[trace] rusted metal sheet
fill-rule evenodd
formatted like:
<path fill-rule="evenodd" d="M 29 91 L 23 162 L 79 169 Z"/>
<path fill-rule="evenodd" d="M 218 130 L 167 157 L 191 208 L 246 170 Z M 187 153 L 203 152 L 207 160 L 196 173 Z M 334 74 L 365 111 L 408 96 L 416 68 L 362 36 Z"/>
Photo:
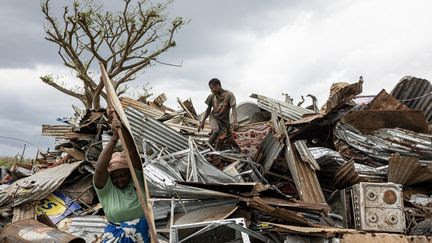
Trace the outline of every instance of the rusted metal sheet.
<path fill-rule="evenodd" d="M 314 169 L 311 165 L 309 161 L 304 161 L 300 155 L 297 147 L 303 147 L 302 144 L 296 145 L 292 145 L 287 135 L 286 137 L 286 141 L 285 158 L 289 168 L 298 192 L 300 199 L 305 202 L 314 203 L 325 203 L 325 199 L 321 187 Z M 299 141 L 295 143 L 303 143 Z M 314 160 L 312 156 L 312 160 Z"/>
<path fill-rule="evenodd" d="M 342 104 L 343 104 L 353 99 L 355 95 L 361 94 L 362 90 L 362 86 L 363 82 L 361 79 L 359 82 L 351 84 L 344 84 L 339 86 L 338 83 L 336 83 L 332 85 L 331 92 L 329 98 L 326 103 L 321 109 L 322 114 L 323 113 L 328 113 Z"/>
<path fill-rule="evenodd" d="M 384 167 L 377 168 L 370 166 L 356 163 L 353 161 L 350 162 L 343 165 L 336 171 L 334 181 L 335 187 L 341 189 L 351 186 L 360 182 L 384 182 L 387 173 L 385 165 Z"/>
<path fill-rule="evenodd" d="M 308 236 L 326 237 L 326 238 L 335 236 L 337 234 L 353 233 L 357 233 L 358 231 L 354 229 L 337 228 L 333 227 L 304 227 L 300 226 L 288 225 L 279 224 L 268 222 L 260 222 L 261 225 L 267 226 L 273 226 L 279 232 L 298 234 Z"/>
<path fill-rule="evenodd" d="M 156 108 L 150 106 L 142 102 L 126 97 L 121 97 L 120 100 L 121 103 L 124 108 L 125 109 L 129 107 L 132 107 L 151 117 L 156 118 L 160 117 L 164 115 L 164 112 Z"/>
<path fill-rule="evenodd" d="M 432 121 L 432 85 L 428 80 L 414 77 L 410 76 L 406 76 L 401 79 L 391 92 L 391 95 L 407 106 L 412 109 L 418 110 L 422 110 L 425 114 L 426 119 L 430 122 Z"/>
<path fill-rule="evenodd" d="M 432 241 L 431 237 L 421 236 L 414 236 L 397 234 L 379 233 L 360 233 L 355 234 L 343 234 L 339 241 L 341 243 L 357 243 L 362 242 L 367 243 L 371 242 L 371 243 L 375 242 L 380 243 L 431 243 Z"/>
<path fill-rule="evenodd" d="M 374 131 L 381 128 L 401 128 L 420 133 L 426 133 L 428 130 L 428 124 L 426 120 L 422 111 L 416 110 L 363 110 L 359 111 L 353 111 L 346 115 L 340 120 L 350 124 L 356 128 L 364 134 L 370 134 Z"/>
<path fill-rule="evenodd" d="M 409 108 L 405 105 L 403 104 L 394 97 L 386 92 L 384 88 L 373 99 L 367 106 L 369 109 L 386 110 L 408 110 Z"/>
<path fill-rule="evenodd" d="M 298 120 L 302 118 L 305 114 L 315 114 L 315 111 L 303 108 L 302 107 L 287 103 L 288 102 L 276 100 L 265 96 L 256 94 L 252 94 L 250 97 L 257 99 L 257 103 L 259 107 L 270 112 L 275 111 L 279 114 L 276 115 L 280 116 L 279 113 L 279 106 L 281 110 L 283 118 L 287 120 Z"/>
<path fill-rule="evenodd" d="M 267 123 L 257 123 L 255 124 L 248 124 L 240 127 L 237 131 L 233 132 L 233 138 L 237 144 L 240 148 L 242 154 L 245 154 L 254 159 L 256 153 L 260 146 L 270 129 L 270 125 Z"/>
<path fill-rule="evenodd" d="M 63 164 L 50 168 L 42 170 L 28 177 L 16 181 L 6 188 L 0 191 L 0 208 L 14 207 L 27 202 L 40 200 L 46 197 L 60 186 L 64 181 L 82 162 L 75 162 L 70 164 Z"/>
<path fill-rule="evenodd" d="M 13 223 L 9 225 L 1 232 L 0 237 L 1 242 L 35 242 L 39 243 L 54 242 L 62 243 L 71 242 L 85 242 L 85 240 L 70 234 L 51 227 L 49 227 L 35 220 L 29 219 Z"/>
<path fill-rule="evenodd" d="M 73 131 L 72 132 L 73 127 L 69 125 L 42 125 L 42 136 L 62 137 L 63 137 L 68 133 L 72 133 Z"/>
<path fill-rule="evenodd" d="M 397 154 L 393 154 L 389 160 L 389 164 L 388 181 L 404 185 L 411 185 L 427 181 L 432 181 L 432 168 L 428 168 L 431 166 L 424 166 L 420 165 L 418 158 L 414 157 L 401 156 Z"/>

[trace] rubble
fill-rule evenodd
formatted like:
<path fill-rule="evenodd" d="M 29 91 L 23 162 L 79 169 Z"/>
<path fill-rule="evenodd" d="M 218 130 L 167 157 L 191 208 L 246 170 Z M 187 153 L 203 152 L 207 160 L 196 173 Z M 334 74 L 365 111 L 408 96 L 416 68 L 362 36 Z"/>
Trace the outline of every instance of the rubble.
<path fill-rule="evenodd" d="M 151 101 L 120 98 L 109 92 L 110 103 L 114 106 L 126 128 L 122 133 L 124 146 L 128 152 L 141 160 L 148 190 L 145 197 L 151 205 L 149 214 L 160 242 L 225 242 L 233 240 L 237 242 L 288 242 L 301 239 L 309 241 L 320 239 L 348 242 L 389 240 L 393 242 L 430 241 L 432 204 L 432 137 L 430 127 L 431 111 L 430 94 L 432 87 L 428 80 L 405 76 L 389 94 L 384 90 L 375 95 L 360 96 L 364 82 L 362 78 L 353 84 L 335 82 L 330 89 L 329 98 L 319 110 L 316 98 L 310 94 L 313 104 L 307 108 L 301 107 L 304 100 L 296 106 L 287 94 L 284 101 L 256 94 L 251 95 L 257 102 L 241 102 L 238 107 L 238 120 L 241 127 L 231 136 L 238 146 L 227 143 L 223 150 L 217 150 L 207 142 L 210 129 L 208 123 L 202 132 L 197 132 L 199 117 L 190 99 L 176 98 L 180 109 L 175 110 L 163 105 L 168 98 L 163 93 Z M 54 137 L 55 150 L 39 152 L 33 164 L 17 164 L 10 168 L 1 170 L 0 201 L 0 239 L 7 241 L 18 240 L 17 228 L 31 227 L 21 240 L 47 242 L 54 236 L 60 242 L 79 240 L 90 242 L 100 242 L 107 220 L 93 188 L 92 179 L 97 158 L 111 135 L 106 109 L 84 111 L 74 106 L 75 117 L 59 119 L 61 125 L 42 125 L 42 135 Z"/>

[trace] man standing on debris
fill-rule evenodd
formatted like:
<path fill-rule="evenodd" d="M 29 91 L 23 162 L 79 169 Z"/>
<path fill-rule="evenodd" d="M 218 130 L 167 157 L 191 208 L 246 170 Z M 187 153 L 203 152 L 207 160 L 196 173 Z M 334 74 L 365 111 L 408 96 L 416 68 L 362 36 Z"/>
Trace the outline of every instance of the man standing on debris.
<path fill-rule="evenodd" d="M 121 127 L 121 123 L 116 117 L 112 117 L 112 124 L 113 136 L 101 153 L 98 159 L 93 180 L 94 185 L 97 195 L 109 222 L 105 229 L 103 238 L 104 242 L 149 242 L 148 231 L 148 225 L 132 181 L 130 172 L 124 152 L 113 152 L 119 137 L 117 130 Z M 132 161 L 135 172 L 141 184 L 141 188 L 144 188 L 144 182 L 141 164 L 137 161 Z"/>
<path fill-rule="evenodd" d="M 230 119 L 229 120 L 230 111 L 232 108 L 233 122 L 233 129 L 236 131 L 238 127 L 236 105 L 236 100 L 234 94 L 228 90 L 224 90 L 221 86 L 221 82 L 216 78 L 214 78 L 209 81 L 209 86 L 211 93 L 208 97 L 205 102 L 208 106 L 206 110 L 198 128 L 198 132 L 199 131 L 204 128 L 205 120 L 209 117 L 211 132 L 209 139 L 209 143 L 212 145 L 217 144 L 227 139 L 231 138 Z"/>

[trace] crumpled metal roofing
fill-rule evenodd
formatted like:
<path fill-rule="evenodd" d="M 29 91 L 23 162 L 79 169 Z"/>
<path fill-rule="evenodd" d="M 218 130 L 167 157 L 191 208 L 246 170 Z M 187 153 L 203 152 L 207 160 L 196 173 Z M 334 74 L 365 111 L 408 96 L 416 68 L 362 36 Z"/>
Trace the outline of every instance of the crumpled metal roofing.
<path fill-rule="evenodd" d="M 391 92 L 391 95 L 407 106 L 412 109 L 421 110 L 425 113 L 426 118 L 430 123 L 432 120 L 432 87 L 431 83 L 427 80 L 410 76 L 406 76 L 401 79 Z"/>
<path fill-rule="evenodd" d="M 312 164 L 310 160 L 314 160 L 310 152 L 305 153 L 305 151 L 299 152 L 299 150 L 307 149 L 304 141 L 297 141 L 291 144 L 289 137 L 285 137 L 286 141 L 285 158 L 290 171 L 295 183 L 297 191 L 301 200 L 305 202 L 316 203 L 325 203 L 325 199 L 321 189 L 316 173 L 315 169 Z M 300 153 L 304 153 L 301 157 Z M 306 158 L 306 161 L 303 159 Z"/>
<path fill-rule="evenodd" d="M 73 126 L 69 125 L 42 125 L 42 136 L 62 137 L 66 136 L 64 135 L 71 132 L 72 132 Z"/>
<path fill-rule="evenodd" d="M 352 126 L 346 123 L 339 122 L 334 129 L 334 135 L 348 144 L 352 147 L 361 151 L 373 158 L 383 161 L 388 161 L 391 154 L 396 153 L 406 156 L 418 157 L 421 163 L 432 163 L 432 135 L 429 134 L 417 133 L 407 130 L 398 128 L 392 129 L 382 128 L 377 130 L 370 135 L 361 134 L 361 132 Z"/>
<path fill-rule="evenodd" d="M 137 145 L 140 150 L 142 149 L 142 145 L 143 139 L 150 142 L 148 145 L 154 149 L 158 150 L 164 146 L 169 152 L 174 152 L 183 150 L 189 148 L 188 142 L 187 138 L 181 135 L 174 130 L 168 126 L 153 118 L 147 115 L 140 110 L 136 109 L 132 107 L 126 107 L 125 112 L 131 126 L 133 136 L 135 141 Z"/>
<path fill-rule="evenodd" d="M 321 172 L 326 173 L 333 173 L 337 170 L 344 164 L 347 162 L 343 159 L 343 158 L 338 152 L 325 147 L 309 147 L 309 151 L 320 166 L 321 170 Z"/>
<path fill-rule="evenodd" d="M 185 185 L 180 185 L 175 181 L 184 181 L 174 174 L 170 173 L 166 170 L 161 168 L 162 166 L 157 164 L 157 162 L 145 165 L 144 171 L 148 182 L 149 190 L 152 196 L 177 196 L 181 195 L 182 198 L 210 198 L 208 197 L 217 198 L 223 198 L 230 197 L 230 195 L 223 193 L 213 191 Z"/>
<path fill-rule="evenodd" d="M 314 158 L 312 154 L 306 144 L 305 140 L 299 140 L 294 143 L 295 148 L 296 147 L 300 157 L 303 161 L 308 163 L 310 167 L 314 170 L 320 170 L 320 167 L 316 160 Z"/>
<path fill-rule="evenodd" d="M 318 162 L 320 166 L 327 166 L 334 163 L 338 165 L 342 165 L 346 162 L 343 158 L 338 152 L 328 148 L 324 147 L 309 147 L 309 150 L 312 155 L 317 162 Z"/>
<path fill-rule="evenodd" d="M 404 185 L 411 185 L 419 183 L 426 181 L 432 181 L 432 171 L 430 167 L 420 165 L 418 158 L 414 157 L 401 156 L 397 154 L 393 154 L 390 159 L 388 169 L 388 181 Z"/>
<path fill-rule="evenodd" d="M 285 146 L 285 143 L 279 139 L 275 138 L 273 134 L 272 133 L 268 133 L 265 137 L 261 144 L 260 153 L 262 153 L 264 160 L 260 163 L 262 164 L 264 169 L 264 173 L 267 173 L 271 168 L 274 162 L 278 157 L 282 150 Z"/>
<path fill-rule="evenodd" d="M 90 216 L 81 216 L 71 217 L 71 222 L 69 228 L 65 229 L 65 231 L 75 236 L 82 238 L 87 242 L 97 242 L 96 239 L 100 239 L 104 232 L 105 227 L 107 223 L 105 216 L 99 216 L 94 215 Z"/>
<path fill-rule="evenodd" d="M 16 181 L 6 188 L 0 191 L 0 209 L 4 208 L 13 207 L 27 202 L 40 200 L 46 197 L 60 186 L 64 181 L 82 162 L 76 162 L 69 164 L 62 164 L 55 167 L 42 170 L 28 177 Z"/>
<path fill-rule="evenodd" d="M 123 107 L 125 110 L 127 107 L 131 107 L 135 109 L 139 110 L 148 116 L 155 118 L 156 118 L 160 117 L 164 115 L 164 112 L 156 108 L 150 106 L 139 101 L 126 97 L 121 97 L 120 100 Z"/>
<path fill-rule="evenodd" d="M 317 113 L 315 111 L 303 108 L 302 107 L 287 103 L 283 101 L 276 100 L 266 96 L 255 94 L 253 94 L 249 97 L 257 99 L 257 103 L 259 107 L 270 112 L 275 111 L 278 116 L 280 116 L 280 112 L 279 105 L 280 105 L 282 111 L 282 115 L 284 119 L 293 120 L 299 120 L 303 118 L 303 115 L 308 114 L 313 114 Z"/>
<path fill-rule="evenodd" d="M 342 189 L 351 186 L 360 182 L 384 182 L 386 178 L 387 172 L 387 166 L 384 166 L 376 168 L 371 166 L 355 163 L 352 161 L 346 163 L 339 168 L 336 172 L 334 178 L 334 183 L 336 188 Z"/>

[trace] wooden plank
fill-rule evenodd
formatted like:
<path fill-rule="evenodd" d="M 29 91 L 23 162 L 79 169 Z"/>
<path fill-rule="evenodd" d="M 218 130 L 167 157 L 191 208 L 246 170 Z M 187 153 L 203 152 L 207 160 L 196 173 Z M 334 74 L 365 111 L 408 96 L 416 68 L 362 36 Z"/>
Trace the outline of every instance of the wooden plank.
<path fill-rule="evenodd" d="M 181 107 L 187 114 L 189 117 L 190 118 L 196 120 L 196 118 L 194 116 L 183 103 L 180 99 L 180 98 L 177 97 L 177 101 Z"/>
<path fill-rule="evenodd" d="M 121 103 L 115 91 L 111 81 L 108 76 L 104 66 L 101 62 L 100 65 L 101 73 L 107 95 L 108 106 L 114 109 L 118 117 L 122 124 L 122 128 L 118 130 L 121 142 L 126 155 L 127 161 L 135 188 L 139 188 L 136 190 L 139 201 L 143 210 L 148 224 L 151 237 L 151 242 L 158 242 L 156 232 L 155 226 L 153 218 L 152 207 L 150 203 L 147 184 L 145 175 L 143 170 L 144 180 L 144 188 L 145 196 L 143 193 L 139 182 L 134 170 L 132 160 L 139 160 L 140 164 L 142 164 L 140 159 L 136 145 L 131 135 L 131 128 L 121 104 Z"/>

